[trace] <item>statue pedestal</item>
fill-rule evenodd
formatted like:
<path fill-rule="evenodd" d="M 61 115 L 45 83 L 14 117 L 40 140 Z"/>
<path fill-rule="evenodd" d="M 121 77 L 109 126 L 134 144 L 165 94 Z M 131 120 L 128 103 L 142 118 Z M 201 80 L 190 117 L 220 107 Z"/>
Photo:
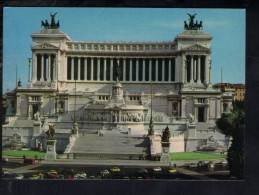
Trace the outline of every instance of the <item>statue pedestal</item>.
<path fill-rule="evenodd" d="M 47 151 L 45 157 L 45 161 L 52 161 L 56 160 L 57 155 L 56 152 L 56 141 L 58 140 L 47 140 Z"/>
<path fill-rule="evenodd" d="M 33 122 L 33 134 L 35 135 L 39 135 L 41 132 L 41 122 L 40 121 L 37 121 Z"/>
<path fill-rule="evenodd" d="M 194 124 L 189 124 L 188 127 L 188 138 L 195 139 L 196 139 L 196 128 Z"/>

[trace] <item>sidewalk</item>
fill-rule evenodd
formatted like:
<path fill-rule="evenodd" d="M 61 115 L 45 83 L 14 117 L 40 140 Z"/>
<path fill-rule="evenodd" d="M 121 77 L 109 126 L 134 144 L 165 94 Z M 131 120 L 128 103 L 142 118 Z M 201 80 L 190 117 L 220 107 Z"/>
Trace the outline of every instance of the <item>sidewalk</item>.
<path fill-rule="evenodd" d="M 43 161 L 40 163 L 47 165 L 62 164 L 81 165 L 90 165 L 97 166 L 101 165 L 114 166 L 134 166 L 134 167 L 138 166 L 151 167 L 158 166 L 162 167 L 169 166 L 169 163 L 165 162 L 156 161 L 142 160 L 111 160 L 107 159 L 103 160 L 79 159 L 58 159 L 54 161 Z"/>

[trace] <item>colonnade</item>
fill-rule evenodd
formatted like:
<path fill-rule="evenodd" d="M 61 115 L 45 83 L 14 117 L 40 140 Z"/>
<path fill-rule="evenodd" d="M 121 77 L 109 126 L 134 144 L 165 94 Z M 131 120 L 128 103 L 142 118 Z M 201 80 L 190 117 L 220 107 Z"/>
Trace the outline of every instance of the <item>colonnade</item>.
<path fill-rule="evenodd" d="M 43 53 L 41 54 L 33 54 L 33 61 L 32 80 L 43 81 L 51 81 L 56 79 L 56 77 L 55 75 L 57 71 L 56 70 L 56 65 L 55 67 L 56 61 L 56 55 L 54 54 L 49 54 Z"/>
<path fill-rule="evenodd" d="M 185 82 L 196 83 L 209 83 L 211 82 L 209 66 L 209 60 L 208 62 L 209 57 L 204 55 L 187 55 L 186 58 L 186 65 L 185 78 Z"/>
<path fill-rule="evenodd" d="M 119 64 L 121 72 L 120 81 L 159 81 L 164 82 L 175 81 L 175 58 L 117 58 L 93 57 L 75 57 L 69 56 L 67 59 L 67 80 L 78 80 L 101 81 L 112 81 L 116 78 L 113 78 L 113 70 L 116 64 Z"/>

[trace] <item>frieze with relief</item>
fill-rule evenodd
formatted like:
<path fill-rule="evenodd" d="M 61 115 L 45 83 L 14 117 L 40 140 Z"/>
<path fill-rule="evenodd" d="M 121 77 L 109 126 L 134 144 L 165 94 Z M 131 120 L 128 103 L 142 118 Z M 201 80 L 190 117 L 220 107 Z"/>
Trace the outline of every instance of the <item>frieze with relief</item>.
<path fill-rule="evenodd" d="M 59 49 L 59 47 L 58 46 L 47 43 L 41 43 L 43 44 L 39 44 L 32 47 L 32 49 Z"/>
<path fill-rule="evenodd" d="M 210 49 L 205 47 L 198 44 L 194 44 L 196 45 L 192 45 L 188 47 L 182 49 L 182 50 L 189 51 L 210 51 Z"/>

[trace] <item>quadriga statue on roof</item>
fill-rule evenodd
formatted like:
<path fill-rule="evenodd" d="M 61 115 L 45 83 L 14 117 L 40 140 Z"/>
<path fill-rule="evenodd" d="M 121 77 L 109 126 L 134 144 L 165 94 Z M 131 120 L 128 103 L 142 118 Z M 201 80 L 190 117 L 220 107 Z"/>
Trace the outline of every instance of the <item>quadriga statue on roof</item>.
<path fill-rule="evenodd" d="M 203 21 L 198 22 L 197 19 L 195 23 L 194 21 L 195 17 L 197 14 L 194 14 L 192 15 L 188 13 L 186 14 L 189 15 L 189 23 L 188 25 L 186 21 L 184 21 L 184 29 L 187 30 L 198 30 L 203 29 L 202 22 Z"/>
<path fill-rule="evenodd" d="M 41 26 L 45 27 L 43 28 L 46 29 L 58 29 L 60 27 L 59 22 L 59 20 L 56 24 L 55 19 L 55 17 L 57 13 L 57 12 L 54 14 L 53 15 L 50 11 L 51 22 L 49 25 L 49 23 L 46 19 L 44 23 L 44 21 L 41 21 Z"/>

